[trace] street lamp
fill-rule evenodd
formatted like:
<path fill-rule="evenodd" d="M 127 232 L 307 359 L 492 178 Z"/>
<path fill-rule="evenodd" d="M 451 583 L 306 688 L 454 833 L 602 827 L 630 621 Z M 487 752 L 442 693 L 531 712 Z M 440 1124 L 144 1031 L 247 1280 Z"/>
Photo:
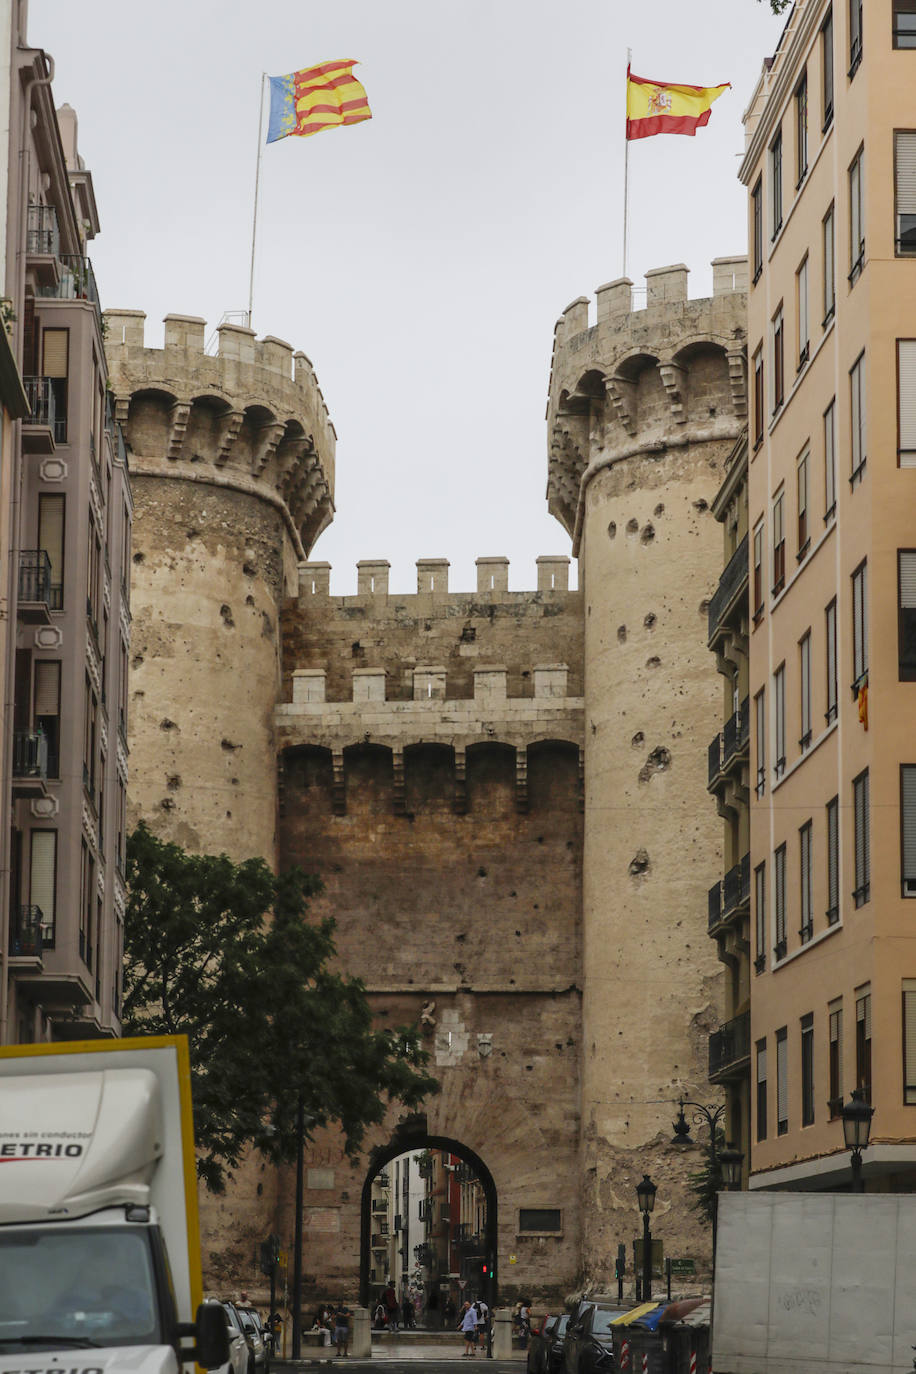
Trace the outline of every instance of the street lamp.
<path fill-rule="evenodd" d="M 724 1185 L 727 1190 L 732 1191 L 740 1189 L 744 1157 L 742 1152 L 729 1143 L 726 1147 L 718 1152 L 718 1160 Z"/>
<path fill-rule="evenodd" d="M 861 1090 L 852 1090 L 849 1102 L 843 1105 L 842 1118 L 845 1146 L 851 1151 L 852 1181 L 852 1192 L 861 1193 L 865 1191 L 862 1173 L 862 1150 L 868 1147 L 871 1120 L 875 1110 L 865 1100 Z"/>
<path fill-rule="evenodd" d="M 650 1215 L 654 1208 L 657 1186 L 653 1183 L 648 1174 L 644 1174 L 642 1181 L 636 1187 L 639 1209 L 643 1216 L 643 1247 L 642 1302 L 651 1300 L 651 1246 Z"/>

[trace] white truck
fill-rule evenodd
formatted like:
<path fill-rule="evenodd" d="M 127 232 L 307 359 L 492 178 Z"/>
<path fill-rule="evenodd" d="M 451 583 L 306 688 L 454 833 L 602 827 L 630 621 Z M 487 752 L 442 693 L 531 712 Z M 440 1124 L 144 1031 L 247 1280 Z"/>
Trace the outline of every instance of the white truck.
<path fill-rule="evenodd" d="M 0 1048 L 0 1374 L 179 1374 L 183 1364 L 194 1361 L 212 1369 L 229 1358 L 225 1314 L 220 1304 L 201 1304 L 201 1277 L 188 1051 L 184 1036 Z"/>
<path fill-rule="evenodd" d="M 712 1367 L 716 1374 L 850 1374 L 860 1372 L 912 1374 L 916 1326 L 916 1194 L 846 1194 L 763 1191 L 720 1194 L 712 1340 Z"/>

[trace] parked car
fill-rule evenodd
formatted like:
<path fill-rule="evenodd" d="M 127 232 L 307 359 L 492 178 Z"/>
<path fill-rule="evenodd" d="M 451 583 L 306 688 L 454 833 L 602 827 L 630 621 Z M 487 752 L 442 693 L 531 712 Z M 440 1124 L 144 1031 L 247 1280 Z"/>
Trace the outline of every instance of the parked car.
<path fill-rule="evenodd" d="M 527 1354 L 527 1374 L 560 1374 L 563 1363 L 563 1347 L 569 1316 L 565 1313 L 558 1316 L 546 1315 L 538 1330 L 532 1327 Z"/>
<path fill-rule="evenodd" d="M 571 1319 L 566 1331 L 563 1349 L 563 1374 L 607 1374 L 615 1365 L 612 1344 L 612 1321 L 626 1312 L 628 1308 L 597 1302 L 579 1304 L 586 1309 Z"/>
<path fill-rule="evenodd" d="M 225 1364 L 217 1367 L 213 1374 L 247 1374 L 248 1369 L 249 1351 L 238 1317 L 231 1304 L 219 1304 L 225 1313 L 229 1343 L 229 1359 Z M 207 1302 L 218 1303 L 217 1299 L 208 1299 Z"/>
<path fill-rule="evenodd" d="M 242 1323 L 243 1330 L 253 1361 L 249 1363 L 249 1374 L 269 1374 L 270 1362 L 270 1346 L 268 1336 L 258 1313 L 254 1308 L 239 1306 L 237 1310 Z"/>

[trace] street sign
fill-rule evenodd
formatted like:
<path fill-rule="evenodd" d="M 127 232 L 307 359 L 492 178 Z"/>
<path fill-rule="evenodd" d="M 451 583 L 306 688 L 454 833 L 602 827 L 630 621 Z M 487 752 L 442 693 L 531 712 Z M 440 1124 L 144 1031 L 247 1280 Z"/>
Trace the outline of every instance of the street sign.
<path fill-rule="evenodd" d="M 517 1264 L 517 1258 L 516 1254 L 510 1254 L 508 1262 L 511 1264 Z"/>
<path fill-rule="evenodd" d="M 672 1258 L 670 1261 L 670 1267 L 672 1274 L 687 1275 L 693 1275 L 696 1271 L 696 1264 L 694 1259 L 690 1258 Z"/>

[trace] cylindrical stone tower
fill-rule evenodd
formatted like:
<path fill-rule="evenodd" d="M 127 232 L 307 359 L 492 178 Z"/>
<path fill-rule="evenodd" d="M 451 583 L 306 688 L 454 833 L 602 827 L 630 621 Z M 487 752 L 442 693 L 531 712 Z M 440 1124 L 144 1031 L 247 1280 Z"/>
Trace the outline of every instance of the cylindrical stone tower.
<path fill-rule="evenodd" d="M 585 593 L 585 825 L 583 871 L 583 1050 L 582 1067 L 583 1261 L 586 1278 L 608 1279 L 617 1245 L 635 1237 L 639 1222 L 635 1185 L 647 1171 L 659 1187 L 652 1230 L 669 1255 L 709 1258 L 710 1234 L 696 1213 L 686 1176 L 701 1166 L 696 1151 L 678 1152 L 670 1143 L 678 1096 L 715 1104 L 721 1091 L 707 1081 L 707 1039 L 719 1021 L 722 970 L 707 934 L 707 891 L 721 874 L 721 824 L 705 790 L 707 741 L 721 728 L 721 682 L 706 644 L 707 606 L 721 571 L 721 533 L 710 512 L 728 451 L 744 426 L 746 413 L 745 307 L 746 263 L 742 258 L 715 262 L 713 298 L 688 301 L 686 266 L 668 267 L 648 274 L 646 308 L 632 312 L 630 280 L 613 282 L 597 291 L 597 324 L 589 328 L 589 302 L 582 297 L 569 306 L 557 326 L 549 398 L 549 507 L 573 537 Z"/>
<path fill-rule="evenodd" d="M 221 324 L 217 355 L 204 353 L 205 321 L 177 314 L 166 317 L 164 350 L 145 348 L 143 312 L 109 311 L 107 351 L 118 411 L 128 440 L 134 510 L 131 597 L 133 624 L 128 733 L 132 762 L 131 827 L 142 817 L 158 832 L 194 852 L 227 853 L 236 860 L 257 856 L 275 864 L 276 780 L 273 715 L 280 685 L 278 618 L 281 601 L 298 591 L 297 567 L 332 516 L 335 436 L 310 361 L 279 339 L 256 340 L 251 329 Z"/>

